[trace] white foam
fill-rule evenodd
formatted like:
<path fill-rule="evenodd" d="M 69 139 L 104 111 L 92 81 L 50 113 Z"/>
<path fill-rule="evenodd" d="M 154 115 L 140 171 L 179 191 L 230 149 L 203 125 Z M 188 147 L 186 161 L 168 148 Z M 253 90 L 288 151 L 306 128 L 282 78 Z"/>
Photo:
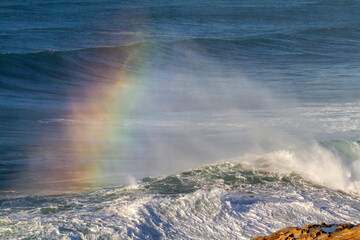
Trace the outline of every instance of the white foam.
<path fill-rule="evenodd" d="M 250 239 L 257 235 L 264 235 L 287 226 L 301 226 L 305 224 L 321 222 L 357 222 L 360 211 L 356 204 L 359 200 L 357 196 L 348 195 L 328 189 L 299 189 L 299 186 L 284 184 L 280 182 L 271 182 L 262 184 L 250 184 L 243 187 L 241 191 L 234 191 L 216 188 L 209 190 L 199 190 L 190 194 L 162 195 L 134 191 L 132 194 L 124 195 L 125 189 L 112 190 L 103 189 L 90 194 L 57 198 L 50 198 L 45 201 L 33 202 L 37 207 L 27 205 L 21 200 L 13 200 L 12 204 L 18 204 L 18 211 L 8 211 L 6 217 L 1 219 L 0 232 L 1 239 L 21 238 L 32 236 L 40 238 L 73 239 L 96 239 L 100 238 L 115 239 L 143 239 L 148 238 L 175 239 L 223 239 L 227 238 L 242 239 Z M 50 206 L 48 202 L 52 203 L 51 206 L 59 208 L 58 212 L 45 214 L 41 212 L 41 208 Z M 60 210 L 65 205 L 70 208 Z M 285 158 L 290 155 L 284 154 Z"/>
<path fill-rule="evenodd" d="M 334 152 L 316 143 L 314 143 L 306 148 L 290 150 L 280 150 L 261 155 L 251 155 L 234 161 L 245 162 L 254 169 L 270 171 L 286 175 L 294 173 L 299 175 L 311 182 L 325 186 L 330 187 L 347 192 L 351 192 L 360 193 L 360 163 L 357 159 L 353 160 L 345 159 Z"/>

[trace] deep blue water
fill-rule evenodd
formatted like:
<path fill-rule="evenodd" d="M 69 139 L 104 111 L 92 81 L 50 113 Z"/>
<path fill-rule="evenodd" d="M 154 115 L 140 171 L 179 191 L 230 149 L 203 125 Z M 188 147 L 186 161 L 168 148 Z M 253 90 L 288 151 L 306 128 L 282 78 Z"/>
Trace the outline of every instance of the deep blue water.
<path fill-rule="evenodd" d="M 358 221 L 360 185 L 359 150 L 360 122 L 360 1 L 264 1 L 260 0 L 232 1 L 16 1 L 0 2 L 0 199 L 19 198 L 0 202 L 0 236 L 10 239 L 27 237 L 76 239 L 102 236 L 106 239 L 132 237 L 136 239 L 180 238 L 189 239 L 249 238 L 292 224 L 306 224 L 312 221 Z M 95 94 L 102 89 L 112 89 L 124 72 L 135 80 L 128 80 L 135 90 L 117 91 L 119 99 L 111 110 L 111 118 L 103 112 L 109 107 L 109 94 Z M 91 174 L 80 181 L 74 177 L 90 171 L 79 167 L 79 155 L 85 163 L 98 165 L 101 175 Z M 68 212 L 85 220 L 81 223 L 65 223 Z M 195 221 L 187 225 L 186 212 L 191 216 L 210 223 L 205 225 Z M 276 217 L 267 222 L 253 219 L 251 211 L 260 218 Z M 28 197 L 53 193 L 63 194 L 57 197 Z M 231 221 L 237 224 L 231 233 L 229 225 L 218 223 Z M 38 218 L 45 227 L 37 227 L 32 218 Z M 73 114 L 74 105 L 81 109 L 81 116 Z M 135 187 L 129 191 L 121 186 L 130 184 Z M 105 141 L 102 132 L 113 134 Z M 219 162 L 230 162 L 234 165 L 224 167 Z M 343 208 L 333 209 L 338 203 L 345 204 Z M 189 208 L 180 213 L 182 203 Z M 208 173 L 208 163 L 215 168 Z M 161 211 L 163 204 L 168 204 L 166 211 Z M 18 216 L 15 208 L 24 209 Z M 13 225 L 22 219 L 24 225 Z M 75 195 L 85 190 L 94 192 Z M 283 204 L 283 213 L 276 203 Z M 329 200 L 321 203 L 319 196 Z M 312 166 L 310 173 L 303 170 Z M 301 217 L 290 217 L 294 212 Z M 76 194 L 68 196 L 64 192 Z"/>

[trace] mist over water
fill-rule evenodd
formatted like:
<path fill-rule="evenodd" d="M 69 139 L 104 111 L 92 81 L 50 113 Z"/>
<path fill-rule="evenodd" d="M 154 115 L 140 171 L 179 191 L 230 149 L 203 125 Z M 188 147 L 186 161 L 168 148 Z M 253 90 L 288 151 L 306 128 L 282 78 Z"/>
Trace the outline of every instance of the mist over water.
<path fill-rule="evenodd" d="M 304 116 L 289 111 L 298 105 L 294 98 L 272 93 L 270 89 L 248 79 L 237 70 L 227 67 L 212 57 L 201 52 L 201 47 L 190 42 L 180 45 L 182 55 L 177 55 L 176 49 L 153 46 L 140 48 L 142 52 L 135 48 L 136 54 L 129 53 L 130 59 L 118 70 L 104 76 L 96 76 L 97 82 L 86 83 L 75 94 L 83 91 L 82 95 L 71 95 L 66 106 L 66 113 L 58 118 L 37 119 L 39 125 L 52 126 L 57 132 L 44 132 L 41 137 L 45 139 L 40 148 L 30 150 L 30 163 L 27 170 L 31 179 L 24 181 L 33 184 L 40 184 L 40 188 L 52 188 L 58 185 L 76 187 L 75 182 L 80 181 L 80 186 L 90 184 L 95 181 L 104 182 L 100 185 L 115 184 L 127 184 L 129 179 L 169 174 L 231 158 L 240 157 L 246 154 L 258 154 L 280 149 L 291 149 L 314 139 Z M 131 69 L 137 69 L 136 73 L 131 73 Z M 168 55 L 176 59 L 167 59 Z M 93 63 L 92 69 L 98 67 Z"/>
<path fill-rule="evenodd" d="M 77 86 L 65 86 L 63 99 L 58 113 L 33 118 L 36 127 L 43 129 L 38 136 L 39 144 L 26 148 L 27 165 L 11 186 L 23 191 L 37 194 L 80 191 L 101 187 L 134 184 L 143 177 L 169 175 L 221 161 L 243 162 L 254 168 L 286 175 L 297 174 L 311 182 L 348 192 L 359 192 L 358 144 L 353 140 L 358 136 L 357 121 L 353 121 L 351 127 L 347 123 L 347 119 L 356 117 L 359 113 L 359 102 L 343 104 L 339 114 L 339 105 L 331 103 L 305 103 L 284 91 L 279 91 L 276 85 L 268 85 L 248 78 L 241 71 L 220 61 L 196 43 L 188 41 L 170 45 L 155 44 L 135 45 L 130 49 L 112 48 L 110 59 L 106 48 L 94 64 L 84 65 L 83 72 L 98 72 L 90 82 L 87 75 L 71 74 L 73 81 L 82 83 Z M 60 53 L 72 58 L 80 53 L 76 52 Z M 355 152 L 349 158 L 349 151 Z M 105 67 L 98 62 L 104 62 Z"/>

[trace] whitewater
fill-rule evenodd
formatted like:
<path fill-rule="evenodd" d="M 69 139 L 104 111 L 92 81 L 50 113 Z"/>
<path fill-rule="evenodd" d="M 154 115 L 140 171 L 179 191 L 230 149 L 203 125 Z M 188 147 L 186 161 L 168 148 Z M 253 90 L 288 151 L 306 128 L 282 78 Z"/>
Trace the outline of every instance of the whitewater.
<path fill-rule="evenodd" d="M 15 0 L 0 2 L 0 239 L 250 239 L 289 226 L 301 226 L 313 223 L 359 223 L 360 209 L 360 50 L 360 2 L 355 0 L 337 2 L 317 0 L 301 1 L 167 1 L 48 1 L 32 0 L 24 2 Z"/>

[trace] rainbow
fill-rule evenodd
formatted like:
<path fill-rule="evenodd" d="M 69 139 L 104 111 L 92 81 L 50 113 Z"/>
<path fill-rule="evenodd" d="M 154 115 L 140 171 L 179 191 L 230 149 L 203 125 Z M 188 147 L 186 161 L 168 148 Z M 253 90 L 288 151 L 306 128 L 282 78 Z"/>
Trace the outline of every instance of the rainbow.
<path fill-rule="evenodd" d="M 140 74 L 134 74 L 127 70 L 134 62 L 147 62 L 146 59 L 138 59 L 144 57 L 144 54 L 147 50 L 148 44 L 141 44 L 141 47 L 134 49 L 128 55 L 118 72 L 114 73 L 115 79 L 100 81 L 84 90 L 86 96 L 81 103 L 73 101 L 69 103 L 68 122 L 63 125 L 63 135 L 64 143 L 55 146 L 51 146 L 51 150 L 46 153 L 47 163 L 45 176 L 42 177 L 42 182 L 48 187 L 52 188 L 56 187 L 66 191 L 78 191 L 82 189 L 95 188 L 102 187 L 106 176 L 110 172 L 121 172 L 122 158 L 129 149 L 129 138 L 132 128 L 131 113 L 140 103 L 141 96 L 145 93 L 146 89 L 143 85 L 144 79 Z"/>

